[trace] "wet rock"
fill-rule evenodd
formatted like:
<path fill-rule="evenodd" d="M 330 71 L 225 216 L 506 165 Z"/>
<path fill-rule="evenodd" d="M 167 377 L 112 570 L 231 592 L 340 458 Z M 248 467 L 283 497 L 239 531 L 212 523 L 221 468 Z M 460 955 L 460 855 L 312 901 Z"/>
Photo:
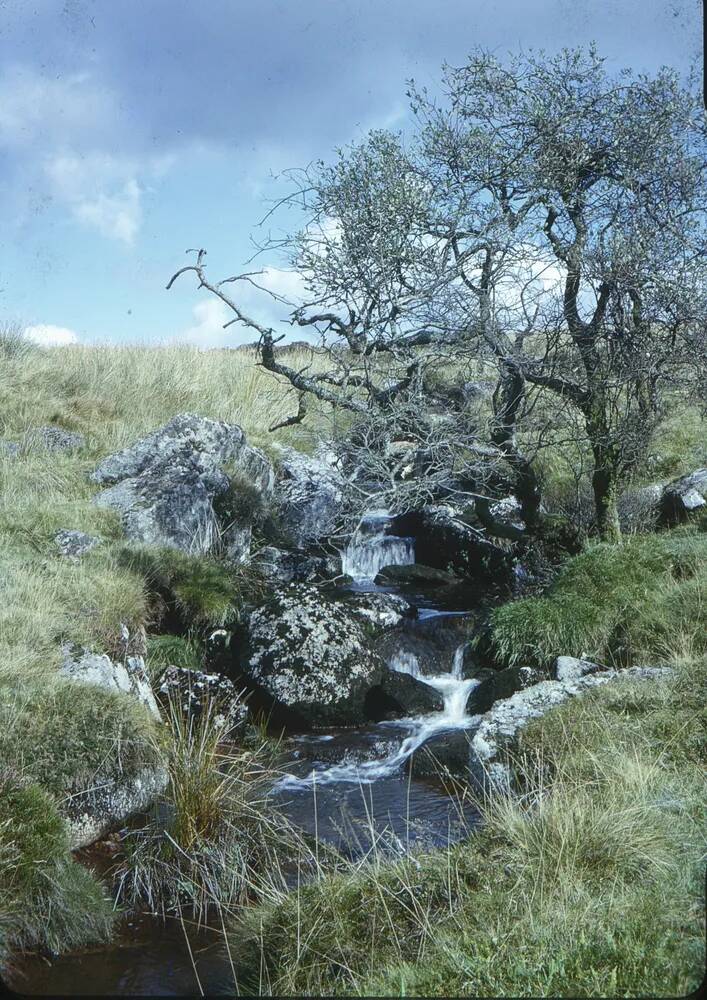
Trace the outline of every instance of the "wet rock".
<path fill-rule="evenodd" d="M 462 729 L 451 729 L 435 733 L 412 754 L 405 763 L 406 771 L 418 777 L 452 775 L 461 777 L 466 776 L 468 769 L 470 748 L 472 736 L 471 731 Z"/>
<path fill-rule="evenodd" d="M 143 656 L 127 656 L 124 663 L 117 663 L 105 654 L 95 653 L 85 649 L 78 649 L 68 644 L 63 647 L 63 660 L 60 670 L 61 674 L 71 680 L 80 683 L 97 685 L 106 689 L 121 692 L 135 698 L 149 709 L 157 719 L 161 718 L 159 709 L 151 687 Z"/>
<path fill-rule="evenodd" d="M 85 554 L 89 551 L 102 543 L 102 538 L 77 530 L 62 530 L 55 536 L 54 540 L 63 556 L 71 560 L 76 562 Z"/>
<path fill-rule="evenodd" d="M 28 441 L 51 452 L 62 452 L 71 451 L 81 448 L 86 443 L 83 434 L 69 431 L 55 425 L 48 425 L 31 430 L 28 435 Z"/>
<path fill-rule="evenodd" d="M 670 483 L 664 488 L 661 500 L 659 517 L 660 523 L 667 526 L 682 523 L 688 520 L 691 515 L 704 509 L 707 505 L 707 467 L 695 471 Z"/>
<path fill-rule="evenodd" d="M 91 476 L 94 481 L 108 487 L 94 498 L 97 504 L 114 509 L 120 513 L 126 535 L 134 541 L 175 547 L 188 552 L 207 552 L 221 546 L 235 563 L 244 561 L 249 554 L 252 524 L 234 519 L 231 510 L 239 505 L 230 492 L 238 487 L 221 468 L 226 465 L 245 487 L 267 497 L 273 487 L 274 475 L 271 465 L 262 452 L 247 445 L 241 427 L 189 414 L 182 414 L 132 446 L 103 460 Z"/>
<path fill-rule="evenodd" d="M 421 676 L 432 676 L 451 672 L 459 649 L 465 654 L 468 624 L 464 618 L 454 618 L 445 624 L 436 619 L 406 622 L 401 626 L 387 631 L 375 639 L 375 649 L 385 662 Z M 463 677 L 475 676 L 477 669 L 473 661 L 464 656 Z"/>
<path fill-rule="evenodd" d="M 321 557 L 307 555 L 301 552 L 284 550 L 273 546 L 268 546 L 259 550 L 253 558 L 253 565 L 257 566 L 265 578 L 276 584 L 286 585 L 293 582 L 310 582 L 327 578 L 328 572 L 328 565 L 327 560 Z"/>
<path fill-rule="evenodd" d="M 444 570 L 419 563 L 413 563 L 406 565 L 393 565 L 383 567 L 376 577 L 375 583 L 385 585 L 406 585 L 423 584 L 427 586 L 449 586 L 458 583 L 458 578 L 452 574 Z"/>
<path fill-rule="evenodd" d="M 411 717 L 443 711 L 444 706 L 443 699 L 439 692 L 412 675 L 391 669 L 384 669 L 379 685 L 370 691 L 366 700 L 366 715 L 373 721 Z"/>
<path fill-rule="evenodd" d="M 179 705 L 185 715 L 196 718 L 200 716 L 211 706 L 212 720 L 215 725 L 230 733 L 244 725 L 248 717 L 248 710 L 244 699 L 230 680 L 220 674 L 211 673 L 169 665 L 160 678 L 159 693 L 163 701 L 171 700 Z"/>
<path fill-rule="evenodd" d="M 340 602 L 328 600 L 315 586 L 297 584 L 276 590 L 266 604 L 251 613 L 247 626 L 247 643 L 239 665 L 244 677 L 275 711 L 286 719 L 311 725 L 353 725 L 365 720 L 365 696 L 380 680 L 383 665 L 369 647 L 363 627 L 354 614 Z"/>
<path fill-rule="evenodd" d="M 304 549 L 321 544 L 339 529 L 348 506 L 346 498 L 346 482 L 336 466 L 334 457 L 321 449 L 313 458 L 288 448 L 283 449 L 273 501 L 273 516 L 280 529 L 296 548 Z"/>
<path fill-rule="evenodd" d="M 478 685 L 472 689 L 467 706 L 467 710 L 471 715 L 481 714 L 489 711 L 496 701 L 510 697 L 516 692 L 522 690 L 547 678 L 543 672 L 531 667 L 522 667 L 514 666 L 500 670 L 485 668 L 478 671 L 473 675 L 480 681 Z"/>
<path fill-rule="evenodd" d="M 459 512 L 449 505 L 425 506 L 395 519 L 394 526 L 395 533 L 415 537 L 416 558 L 420 563 L 484 583 L 490 580 L 501 589 L 510 590 L 513 582 L 512 557 L 505 551 L 487 540 L 481 530 L 465 521 Z"/>

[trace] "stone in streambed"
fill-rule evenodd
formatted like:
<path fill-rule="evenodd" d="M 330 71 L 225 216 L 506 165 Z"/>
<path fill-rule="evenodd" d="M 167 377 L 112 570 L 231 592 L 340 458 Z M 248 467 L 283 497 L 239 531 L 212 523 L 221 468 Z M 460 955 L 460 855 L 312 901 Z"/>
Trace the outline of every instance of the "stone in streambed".
<path fill-rule="evenodd" d="M 418 563 L 406 565 L 394 565 L 383 567 L 374 580 L 378 585 L 406 585 L 423 584 L 427 586 L 450 586 L 459 582 L 457 577 L 447 571 Z"/>
<path fill-rule="evenodd" d="M 415 677 L 400 671 L 386 668 L 383 672 L 380 684 L 369 692 L 366 703 L 367 715 L 374 721 L 382 721 L 386 719 L 405 718 L 429 714 L 443 711 L 444 701 L 439 692 Z"/>
<path fill-rule="evenodd" d="M 359 724 L 366 719 L 365 703 L 368 692 L 380 682 L 383 666 L 379 658 L 371 649 L 362 624 L 342 602 L 329 600 L 314 586 L 300 584 L 276 590 L 265 604 L 251 613 L 247 625 L 247 637 L 241 652 L 240 667 L 243 677 L 254 690 L 255 699 L 287 720 L 315 726 Z"/>

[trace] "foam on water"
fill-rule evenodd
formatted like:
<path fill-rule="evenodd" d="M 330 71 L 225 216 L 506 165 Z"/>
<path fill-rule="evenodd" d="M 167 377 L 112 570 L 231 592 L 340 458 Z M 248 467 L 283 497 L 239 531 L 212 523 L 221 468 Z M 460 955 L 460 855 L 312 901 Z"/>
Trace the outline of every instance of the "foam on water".
<path fill-rule="evenodd" d="M 398 748 L 381 760 L 338 764 L 319 769 L 315 768 L 305 777 L 286 775 L 277 784 L 278 789 L 309 789 L 313 783 L 320 785 L 342 782 L 369 784 L 396 772 L 413 753 L 437 732 L 467 728 L 479 718 L 467 715 L 466 707 L 470 692 L 480 682 L 474 679 L 463 679 L 464 643 L 455 650 L 451 672 L 428 677 L 422 676 L 417 658 L 413 653 L 402 651 L 392 656 L 389 665 L 392 669 L 409 674 L 439 692 L 443 699 L 443 711 L 406 720 L 400 720 L 400 724 L 408 724 L 412 730 L 401 742 Z"/>

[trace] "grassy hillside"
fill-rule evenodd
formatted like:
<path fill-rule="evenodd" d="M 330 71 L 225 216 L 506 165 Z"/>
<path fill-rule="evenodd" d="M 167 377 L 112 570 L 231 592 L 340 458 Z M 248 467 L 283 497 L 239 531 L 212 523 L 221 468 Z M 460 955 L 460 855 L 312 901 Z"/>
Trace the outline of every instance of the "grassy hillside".
<path fill-rule="evenodd" d="M 116 515 L 90 503 L 96 488 L 87 476 L 102 457 L 133 442 L 180 412 L 189 411 L 242 424 L 251 442 L 270 448 L 273 440 L 312 447 L 307 431 L 267 433 L 268 424 L 295 411 L 296 405 L 274 379 L 255 367 L 252 351 L 202 353 L 185 347 L 167 349 L 83 347 L 42 350 L 12 336 L 0 337 L 0 438 L 21 444 L 18 458 L 0 449 L 0 962 L 11 941 L 61 950 L 108 934 L 115 914 L 102 886 L 72 860 L 58 810 L 76 785 L 94 776 L 98 781 L 136 769 L 154 757 L 153 725 L 140 706 L 93 688 L 80 689 L 57 676 L 62 641 L 73 641 L 102 651 L 119 652 L 119 627 L 158 629 L 155 588 L 170 587 L 191 618 L 218 621 L 226 615 L 242 581 L 211 561 L 125 546 Z M 103 536 L 105 543 L 74 564 L 61 556 L 53 538 L 60 529 L 78 529 Z M 85 446 L 71 453 L 53 453 L 40 446 L 32 430 L 47 423 L 85 434 Z"/>

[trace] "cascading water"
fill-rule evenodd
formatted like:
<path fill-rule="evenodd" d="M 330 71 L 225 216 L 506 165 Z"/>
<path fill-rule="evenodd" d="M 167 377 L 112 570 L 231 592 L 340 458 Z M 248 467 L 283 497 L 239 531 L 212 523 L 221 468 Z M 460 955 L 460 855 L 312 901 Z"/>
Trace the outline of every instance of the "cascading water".
<path fill-rule="evenodd" d="M 443 699 L 443 711 L 428 715 L 399 721 L 398 725 L 410 727 L 411 731 L 402 741 L 397 750 L 380 760 L 354 763 L 341 763 L 319 770 L 314 769 L 305 777 L 287 775 L 277 783 L 280 789 L 301 789 L 310 787 L 313 781 L 319 786 L 339 782 L 352 782 L 358 784 L 369 784 L 394 773 L 423 744 L 435 733 L 455 729 L 467 728 L 474 723 L 476 717 L 467 715 L 466 708 L 470 692 L 480 682 L 474 679 L 463 679 L 464 642 L 455 652 L 451 672 L 432 676 L 422 675 L 417 657 L 412 652 L 400 651 L 392 656 L 389 662 L 390 669 L 409 674 L 439 692 Z"/>
<path fill-rule="evenodd" d="M 383 567 L 391 565 L 409 565 L 415 563 L 414 539 L 390 535 L 386 533 L 392 517 L 387 510 L 375 510 L 365 514 L 354 532 L 342 557 L 342 571 L 357 583 L 372 582 Z"/>

